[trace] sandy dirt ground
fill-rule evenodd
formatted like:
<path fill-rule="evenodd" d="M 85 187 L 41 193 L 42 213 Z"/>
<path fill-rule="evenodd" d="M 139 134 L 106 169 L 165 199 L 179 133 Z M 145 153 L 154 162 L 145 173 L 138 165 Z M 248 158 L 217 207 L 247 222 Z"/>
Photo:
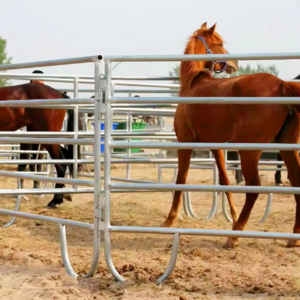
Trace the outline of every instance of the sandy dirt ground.
<path fill-rule="evenodd" d="M 77 280 L 66 276 L 62 263 L 57 225 L 19 218 L 14 225 L 8 228 L 0 228 L 0 300 L 12 299 L 33 300 L 42 299 L 87 299 L 182 299 L 298 299 L 300 295 L 300 248 L 286 248 L 286 241 L 274 240 L 241 239 L 239 248 L 229 250 L 223 250 L 224 238 L 182 236 L 175 270 L 171 277 L 159 286 L 154 281 L 164 272 L 169 260 L 172 237 L 168 236 L 133 234 L 112 234 L 112 256 L 115 267 L 127 281 L 123 283 L 116 283 L 107 268 L 103 256 L 103 245 L 101 245 L 101 260 L 96 274 L 93 278 Z M 111 204 L 113 225 L 159 226 L 166 216 L 171 206 L 171 192 L 166 193 L 151 193 L 113 194 Z M 247 227 L 248 230 L 285 232 L 292 232 L 295 209 L 293 195 L 275 195 L 271 213 L 265 223 L 257 224 L 264 212 L 267 196 L 261 195 L 255 206 Z M 72 202 L 68 202 L 53 210 L 46 208 L 46 204 L 52 199 L 51 195 L 43 197 L 29 195 L 29 201 L 22 201 L 21 211 L 93 223 L 93 195 L 75 195 Z M 78 274 L 83 275 L 88 271 L 93 254 L 92 241 L 93 231 L 69 227 L 67 230 L 69 254 L 73 267 Z M 217 214 L 210 223 L 205 219 L 212 205 L 212 193 L 191 193 L 194 210 L 201 220 L 192 220 L 185 216 L 177 226 L 189 228 L 231 229 L 231 224 L 226 221 L 219 206 Z M 157 179 L 157 170 L 151 165 L 133 165 L 132 170 L 132 178 L 153 180 Z M 190 170 L 188 184 L 212 184 L 212 172 L 208 170 Z M 0 188 L 16 188 L 15 179 L 0 177 Z M 15 201 L 13 197 L 2 197 L 1 208 L 13 209 Z M 111 171 L 113 177 L 125 177 L 126 165 L 119 165 Z M 274 174 L 261 172 L 262 185 L 273 185 Z M 172 182 L 173 170 L 164 170 L 163 176 L 164 182 Z M 244 194 L 235 194 L 234 198 L 240 210 L 244 202 Z M 0 226 L 9 221 L 8 217 L 0 216 Z M 27 181 L 25 186 L 31 187 L 33 182 Z M 233 173 L 229 172 L 230 178 L 234 182 Z M 282 175 L 287 186 L 286 173 Z"/>

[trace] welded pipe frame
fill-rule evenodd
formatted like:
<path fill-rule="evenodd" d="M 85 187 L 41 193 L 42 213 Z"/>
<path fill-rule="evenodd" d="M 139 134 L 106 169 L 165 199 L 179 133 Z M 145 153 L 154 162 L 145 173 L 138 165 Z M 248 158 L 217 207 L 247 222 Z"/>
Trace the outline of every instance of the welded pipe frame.
<path fill-rule="evenodd" d="M 200 219 L 194 212 L 192 207 L 191 200 L 191 196 L 189 191 L 185 191 L 183 194 L 183 200 L 182 198 L 183 203 L 184 211 L 188 217 L 196 219 Z M 213 170 L 213 179 L 214 185 L 218 184 L 217 174 L 218 170 L 216 169 L 216 165 L 214 161 L 208 163 L 204 161 L 203 164 L 190 165 L 189 169 L 200 169 Z M 270 213 L 273 197 L 273 193 L 269 193 L 266 208 L 264 214 L 259 223 L 264 223 Z M 210 221 L 214 216 L 217 210 L 218 204 L 218 193 L 214 193 L 212 207 L 208 215 L 207 220 Z M 222 193 L 222 211 L 227 221 L 232 223 L 233 221 L 227 210 L 227 199 L 225 193 Z M 175 183 L 178 170 L 178 164 L 161 164 L 159 166 L 161 170 L 166 169 L 174 169 L 174 176 L 173 183 Z M 258 168 L 258 170 L 276 171 L 278 170 L 283 171 L 287 170 L 283 168 Z M 242 168 L 230 167 L 226 165 L 226 170 L 239 170 Z M 268 161 L 269 164 L 277 165 L 277 161 Z M 282 161 L 280 165 L 284 164 Z M 211 164 L 213 166 L 206 166 Z M 139 183 L 136 180 L 135 183 Z M 147 182 L 150 183 L 155 183 L 153 182 Z M 260 163 L 257 164 L 260 165 Z"/>
<path fill-rule="evenodd" d="M 195 60 L 200 61 L 249 60 L 297 59 L 300 59 L 300 53 L 283 53 L 279 54 L 248 54 L 236 55 L 232 54 L 220 55 L 189 55 L 167 56 L 106 56 L 105 61 L 105 75 L 107 82 L 105 96 L 105 100 L 107 112 L 105 122 L 105 202 L 105 214 L 102 226 L 104 233 L 105 257 L 108 268 L 116 279 L 120 281 L 124 281 L 124 279 L 116 270 L 112 262 L 110 250 L 111 245 L 110 240 L 110 232 L 129 232 L 174 234 L 172 249 L 172 253 L 169 266 L 165 273 L 158 281 L 159 283 L 169 275 L 174 269 L 178 251 L 179 240 L 180 234 L 212 236 L 241 237 L 267 238 L 288 239 L 300 239 L 300 234 L 291 234 L 239 231 L 188 229 L 148 227 L 126 226 L 111 226 L 110 221 L 110 191 L 120 190 L 124 191 L 128 190 L 169 191 L 188 191 L 193 190 L 198 191 L 243 192 L 300 194 L 300 188 L 257 187 L 227 186 L 201 186 L 166 184 L 159 184 L 145 183 L 141 184 L 127 183 L 111 183 L 110 175 L 111 163 L 111 152 L 112 148 L 121 148 L 174 149 L 208 149 L 222 149 L 227 150 L 234 149 L 245 149 L 254 150 L 258 149 L 285 150 L 300 150 L 300 146 L 289 144 L 234 144 L 208 143 L 203 144 L 193 143 L 167 143 L 111 142 L 111 104 L 116 103 L 132 103 L 136 104 L 148 101 L 152 103 L 223 103 L 221 104 L 230 103 L 284 103 L 300 103 L 300 97 L 289 98 L 288 101 L 278 98 L 245 98 L 241 99 L 227 98 L 191 98 L 187 97 L 183 98 L 175 97 L 166 98 L 142 97 L 113 97 L 110 90 L 111 78 L 111 62 L 158 61 L 188 61 Z"/>
<path fill-rule="evenodd" d="M 129 174 L 128 174 L 129 172 L 128 171 L 130 170 L 127 170 L 126 178 L 129 179 Z M 77 78 L 77 83 L 78 81 L 78 77 L 74 77 L 74 82 Z M 168 90 L 164 91 L 160 91 L 162 92 L 171 92 Z M 127 164 L 127 169 L 129 169 L 129 166 L 131 165 Z M 130 85 L 131 85 L 131 86 L 135 84 L 131 83 L 127 84 Z M 148 90 L 151 92 L 153 92 L 153 90 Z M 128 149 L 127 148 L 127 153 L 128 151 L 129 150 L 130 152 L 130 149 Z M 74 90 L 74 96 L 76 92 Z M 170 87 L 175 87 L 173 86 L 167 86 Z M 118 84 L 122 84 L 120 83 L 115 83 Z M 143 84 L 139 84 L 137 85 L 141 85 Z M 157 87 L 159 86 L 161 85 L 157 85 Z M 78 86 L 77 89 L 78 91 Z M 114 91 L 117 92 L 119 91 Z M 153 112 L 156 113 L 158 112 Z M 76 165 L 75 163 L 74 166 Z M 161 90 L 157 90 L 159 91 Z M 139 92 L 141 92 L 140 90 Z M 143 114 L 142 112 L 141 114 Z M 159 115 L 158 113 L 157 115 Z M 128 141 L 130 141 L 129 139 Z M 147 87 L 147 84 L 146 85 Z M 74 156 L 75 158 L 75 155 Z"/>
<path fill-rule="evenodd" d="M 84 79 L 89 80 L 93 82 L 94 80 L 94 76 L 88 75 L 73 75 L 51 74 L 44 74 L 22 73 L 11 73 L 5 72 L 7 73 L 0 73 L 0 78 L 12 79 L 29 80 L 37 79 L 41 80 L 52 79 L 70 79 L 70 83 L 74 82 L 72 80 L 76 77 L 79 79 Z M 181 79 L 179 77 L 173 76 L 112 76 L 112 81 L 118 80 L 122 81 L 174 81 L 178 81 Z M 300 80 L 298 80 L 292 79 L 288 81 L 294 81 L 296 82 Z M 179 88 L 180 87 L 179 83 L 174 85 Z M 94 89 L 90 89 L 91 92 L 94 92 Z M 70 90 L 70 92 L 72 91 L 74 90 Z"/>
<path fill-rule="evenodd" d="M 94 186 L 94 189 L 85 188 L 45 189 L 23 189 L 19 190 L 5 189 L 0 190 L 0 194 L 18 195 L 44 193 L 44 194 L 63 193 L 94 193 L 94 225 L 75 221 L 56 218 L 0 209 L 0 214 L 9 215 L 14 216 L 7 225 L 14 221 L 15 217 L 35 219 L 57 223 L 60 227 L 60 233 L 61 249 L 64 265 L 68 274 L 76 278 L 77 274 L 73 270 L 68 257 L 66 239 L 65 225 L 77 226 L 94 230 L 94 254 L 91 267 L 86 277 L 93 275 L 97 268 L 99 257 L 100 237 L 99 220 L 101 213 L 101 209 L 99 199 L 101 188 L 100 177 L 101 163 L 100 155 L 94 157 L 95 172 L 94 181 L 60 178 L 46 178 L 42 176 L 21 173 L 0 171 L 2 175 L 39 180 L 75 184 L 82 184 L 90 186 Z M 100 116 L 100 112 L 105 113 L 101 108 L 103 86 L 101 90 L 99 85 L 100 67 L 100 62 L 101 56 L 94 56 L 92 57 L 52 61 L 0 66 L 0 71 L 12 69 L 16 69 L 54 65 L 88 62 L 94 62 L 95 66 L 95 100 L 87 99 L 55 99 L 39 100 L 5 101 L 5 103 L 0 102 L 0 107 L 33 107 L 37 105 L 44 107 L 48 105 L 66 105 L 75 104 L 75 115 L 78 114 L 78 104 L 95 104 L 95 120 L 95 137 L 93 141 L 88 139 L 82 140 L 78 139 L 78 129 L 75 122 L 75 133 L 73 139 L 53 138 L 12 138 L 4 137 L 0 138 L 0 142 L 4 142 L 14 144 L 26 143 L 47 144 L 71 144 L 75 145 L 90 144 L 94 144 L 94 153 L 100 153 L 100 145 L 101 133 L 99 124 Z M 75 166 L 78 162 L 74 151 L 75 158 L 73 160 Z M 74 81 L 75 94 L 78 87 Z M 17 207 L 20 203 L 20 197 L 18 197 Z"/>

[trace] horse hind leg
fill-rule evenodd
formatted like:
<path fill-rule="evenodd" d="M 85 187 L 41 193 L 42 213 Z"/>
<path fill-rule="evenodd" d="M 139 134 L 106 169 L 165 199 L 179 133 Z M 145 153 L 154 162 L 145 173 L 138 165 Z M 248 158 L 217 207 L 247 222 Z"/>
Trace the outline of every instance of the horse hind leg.
<path fill-rule="evenodd" d="M 300 167 L 299 156 L 297 151 L 280 151 L 281 155 L 287 167 L 288 172 L 290 181 L 292 186 L 295 187 L 300 187 Z M 299 234 L 300 232 L 300 195 L 295 193 L 296 209 L 295 222 L 293 230 L 293 232 Z M 300 241 L 298 240 L 289 240 L 287 244 L 288 247 L 299 247 L 300 245 Z"/>
<path fill-rule="evenodd" d="M 258 168 L 258 163 L 260 156 L 261 151 L 240 151 L 241 162 L 242 172 L 245 179 L 246 186 L 260 186 L 260 182 Z M 240 231 L 244 229 L 246 225 L 256 200 L 257 200 L 259 193 L 246 193 L 246 200 L 242 210 L 236 223 L 234 224 L 232 229 Z M 234 237 L 229 237 L 224 247 L 227 248 L 232 248 L 238 245 L 238 238 Z"/>
<path fill-rule="evenodd" d="M 219 178 L 221 186 L 222 185 L 230 185 L 230 181 L 229 181 L 225 167 L 225 161 L 224 152 L 221 150 L 212 150 L 212 152 L 215 158 L 219 173 Z M 226 194 L 230 208 L 231 216 L 232 216 L 233 224 L 237 223 L 236 222 L 238 217 L 238 213 L 236 207 L 232 198 L 232 193 L 230 192 L 226 192 Z"/>
<path fill-rule="evenodd" d="M 27 151 L 31 150 L 32 146 L 31 144 L 20 144 L 20 150 L 23 151 Z M 20 160 L 28 160 L 30 156 L 30 154 L 28 153 L 20 153 Z M 24 172 L 26 170 L 27 164 L 19 164 L 17 170 L 19 172 Z M 24 184 L 24 179 L 20 179 L 20 188 L 23 188 Z"/>
<path fill-rule="evenodd" d="M 279 134 L 274 141 L 281 143 L 299 143 L 300 129 L 300 119 L 297 113 L 289 116 Z M 300 161 L 298 151 L 280 151 L 280 154 L 284 161 L 287 168 L 288 177 L 293 187 L 300 187 Z M 295 222 L 293 230 L 294 233 L 300 233 L 300 194 L 295 194 L 296 207 Z M 287 244 L 288 247 L 300 247 L 300 240 L 289 240 Z"/>
<path fill-rule="evenodd" d="M 282 185 L 281 175 L 281 171 L 279 170 L 277 170 L 275 174 L 275 184 L 278 185 Z M 277 155 L 277 161 L 283 161 L 282 157 L 281 156 L 279 152 Z M 280 165 L 279 165 L 276 167 L 280 169 L 283 167 Z"/>
<path fill-rule="evenodd" d="M 62 148 L 58 145 L 44 145 L 44 147 L 49 153 L 52 159 L 64 159 L 68 158 L 63 153 Z M 49 202 L 47 206 L 51 208 L 55 208 L 58 205 L 63 203 L 63 199 L 70 201 L 72 201 L 71 195 L 67 194 L 55 194 L 53 199 Z M 57 173 L 57 177 L 60 178 L 64 178 L 65 176 L 66 169 L 67 165 L 63 164 L 59 165 L 60 164 L 56 164 L 55 166 Z M 60 183 L 56 183 L 54 188 L 62 188 L 66 185 Z"/>
<path fill-rule="evenodd" d="M 190 161 L 192 153 L 193 150 L 178 149 L 178 172 L 177 177 L 176 184 L 185 184 L 189 169 Z M 161 226 L 164 227 L 171 227 L 175 225 L 178 220 L 179 210 L 181 204 L 182 196 L 182 191 L 175 191 L 174 195 L 173 200 L 172 206 L 168 216 Z"/>

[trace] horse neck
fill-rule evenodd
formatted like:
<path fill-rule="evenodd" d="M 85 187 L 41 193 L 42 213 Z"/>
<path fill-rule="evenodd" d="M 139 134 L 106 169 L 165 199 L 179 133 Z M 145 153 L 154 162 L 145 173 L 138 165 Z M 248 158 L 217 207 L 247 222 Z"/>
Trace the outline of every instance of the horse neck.
<path fill-rule="evenodd" d="M 180 95 L 189 87 L 192 80 L 199 72 L 204 70 L 205 62 L 203 61 L 182 61 L 180 65 L 180 81 L 181 85 L 180 90 Z M 204 44 L 200 43 L 197 43 L 201 45 L 197 45 L 196 41 L 197 37 L 192 37 L 185 50 L 184 54 L 191 54 L 189 55 L 196 54 L 206 54 L 206 50 Z"/>

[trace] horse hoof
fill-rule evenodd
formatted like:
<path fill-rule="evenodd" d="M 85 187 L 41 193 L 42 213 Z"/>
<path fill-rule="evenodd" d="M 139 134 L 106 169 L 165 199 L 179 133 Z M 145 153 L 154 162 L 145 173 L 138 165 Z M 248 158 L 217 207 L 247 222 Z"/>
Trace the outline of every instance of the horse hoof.
<path fill-rule="evenodd" d="M 51 201 L 51 202 L 46 205 L 48 206 L 46 207 L 51 208 L 55 209 L 57 204 Z"/>
<path fill-rule="evenodd" d="M 161 227 L 168 227 L 166 228 L 174 227 L 177 222 L 177 219 L 172 220 L 166 219 L 161 225 Z"/>
<path fill-rule="evenodd" d="M 63 194 L 63 199 L 64 199 L 68 201 L 72 202 L 72 198 L 70 194 Z"/>
<path fill-rule="evenodd" d="M 60 200 L 53 199 L 52 201 L 47 204 L 47 207 L 55 209 L 53 208 L 56 208 L 56 206 L 63 203 L 63 202 L 64 201 Z"/>
<path fill-rule="evenodd" d="M 283 185 L 282 181 L 281 183 L 276 183 L 276 186 L 283 186 Z"/>
<path fill-rule="evenodd" d="M 224 246 L 223 247 L 223 248 L 228 249 L 232 249 L 238 246 L 238 242 L 239 243 L 237 238 L 228 238 L 228 239 Z"/>
<path fill-rule="evenodd" d="M 300 247 L 300 241 L 298 240 L 289 240 L 287 244 L 288 249 L 289 248 L 296 247 Z"/>

